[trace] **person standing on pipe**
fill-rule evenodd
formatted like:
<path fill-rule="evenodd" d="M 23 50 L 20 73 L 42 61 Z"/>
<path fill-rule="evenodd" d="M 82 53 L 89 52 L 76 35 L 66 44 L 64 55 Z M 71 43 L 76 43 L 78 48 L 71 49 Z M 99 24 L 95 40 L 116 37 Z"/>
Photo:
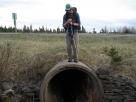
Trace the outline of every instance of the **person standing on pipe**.
<path fill-rule="evenodd" d="M 75 61 L 73 62 L 78 62 L 78 41 L 79 37 L 78 34 L 78 30 L 80 30 L 80 17 L 78 13 L 77 12 L 77 8 L 75 7 L 71 7 L 71 6 L 70 4 L 66 4 L 65 10 L 66 12 L 63 17 L 63 27 L 65 28 L 66 36 L 67 51 L 68 53 L 68 62 L 72 62 L 73 59 Z"/>

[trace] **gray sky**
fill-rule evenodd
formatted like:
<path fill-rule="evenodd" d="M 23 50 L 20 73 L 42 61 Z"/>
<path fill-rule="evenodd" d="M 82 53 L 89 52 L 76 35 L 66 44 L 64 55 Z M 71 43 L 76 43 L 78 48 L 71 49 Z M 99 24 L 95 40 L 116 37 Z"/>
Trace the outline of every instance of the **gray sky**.
<path fill-rule="evenodd" d="M 61 27 L 62 29 L 62 19 L 65 12 L 65 4 L 69 3 L 73 6 L 76 6 L 80 15 L 82 26 L 83 24 L 88 31 L 92 31 L 93 27 L 94 28 L 98 29 L 105 26 L 112 28 L 110 27 L 130 26 L 136 26 L 136 0 L 0 0 L 0 25 L 5 26 L 13 26 L 12 16 L 12 12 L 18 13 L 17 14 L 17 26 L 22 29 L 23 25 L 28 25 L 32 24 L 34 28 L 38 27 L 43 25 L 43 26 L 56 28 L 57 27 Z"/>

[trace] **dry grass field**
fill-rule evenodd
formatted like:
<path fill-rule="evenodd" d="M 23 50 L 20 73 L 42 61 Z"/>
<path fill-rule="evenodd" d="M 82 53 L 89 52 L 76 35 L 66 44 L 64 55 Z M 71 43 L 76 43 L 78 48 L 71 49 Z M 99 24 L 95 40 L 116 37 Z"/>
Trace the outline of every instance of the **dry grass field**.
<path fill-rule="evenodd" d="M 30 79 L 34 79 L 45 75 L 45 73 L 57 63 L 63 60 L 66 60 L 67 58 L 66 46 L 65 41 L 65 35 L 63 34 L 0 34 L 0 80 L 5 80 L 10 79 L 18 81 L 29 81 Z M 123 35 L 93 34 L 80 34 L 79 39 L 79 60 L 88 65 L 89 66 L 93 66 L 93 68 L 104 67 L 108 67 L 113 69 L 113 72 L 130 77 L 136 80 L 136 35 Z M 106 49 L 109 50 L 113 48 L 117 50 L 119 57 L 120 55 L 122 59 L 119 65 L 112 65 L 111 62 L 111 57 L 105 54 L 104 50 Z"/>

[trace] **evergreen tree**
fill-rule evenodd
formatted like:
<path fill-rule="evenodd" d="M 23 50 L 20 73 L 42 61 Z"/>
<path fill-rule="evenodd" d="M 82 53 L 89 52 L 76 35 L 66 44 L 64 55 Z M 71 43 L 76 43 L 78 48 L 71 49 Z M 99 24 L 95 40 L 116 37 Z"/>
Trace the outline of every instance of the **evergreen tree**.
<path fill-rule="evenodd" d="M 56 29 L 53 29 L 53 33 L 57 33 Z"/>
<path fill-rule="evenodd" d="M 52 29 L 50 27 L 49 33 L 52 33 Z"/>
<path fill-rule="evenodd" d="M 65 29 L 61 29 L 60 33 L 61 31 L 61 33 L 65 33 Z"/>
<path fill-rule="evenodd" d="M 24 25 L 23 30 L 23 32 L 26 32 L 26 25 Z"/>
<path fill-rule="evenodd" d="M 30 32 L 33 32 L 33 28 L 31 24 L 30 27 Z"/>
<path fill-rule="evenodd" d="M 84 27 L 82 25 L 81 32 L 82 33 L 86 33 L 86 31 Z"/>
<path fill-rule="evenodd" d="M 93 28 L 93 34 L 96 34 L 97 32 L 96 33 L 95 28 Z"/>
<path fill-rule="evenodd" d="M 102 28 L 100 31 L 100 33 L 105 33 L 104 29 Z"/>
<path fill-rule="evenodd" d="M 60 33 L 61 32 L 59 26 L 57 29 L 57 33 Z"/>

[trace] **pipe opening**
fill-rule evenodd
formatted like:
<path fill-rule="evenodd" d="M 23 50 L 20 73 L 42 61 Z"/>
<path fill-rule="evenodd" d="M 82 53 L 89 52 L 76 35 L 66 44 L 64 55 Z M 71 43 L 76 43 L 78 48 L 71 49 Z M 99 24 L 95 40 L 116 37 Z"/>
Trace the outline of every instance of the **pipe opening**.
<path fill-rule="evenodd" d="M 52 102 L 94 102 L 93 99 L 94 95 L 93 97 L 93 92 L 94 86 L 93 82 L 91 78 L 88 74 L 81 70 L 79 70 L 72 68 L 74 69 L 71 69 L 65 70 L 55 75 L 50 81 L 48 85 L 49 85 L 48 87 L 48 91 L 50 99 L 48 99 Z"/>

